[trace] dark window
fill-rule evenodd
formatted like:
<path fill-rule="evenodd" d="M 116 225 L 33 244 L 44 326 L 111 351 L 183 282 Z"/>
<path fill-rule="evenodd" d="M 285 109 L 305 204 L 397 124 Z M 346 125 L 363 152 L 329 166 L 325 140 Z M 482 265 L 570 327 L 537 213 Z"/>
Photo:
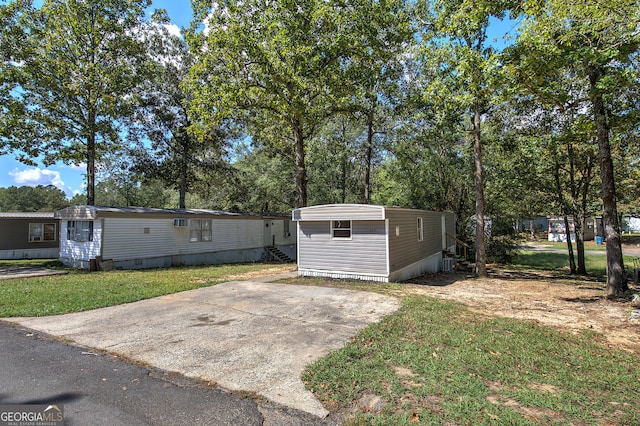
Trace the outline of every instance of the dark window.
<path fill-rule="evenodd" d="M 93 221 L 67 221 L 67 240 L 70 240 L 78 242 L 84 242 L 93 241 Z"/>
<path fill-rule="evenodd" d="M 332 238 L 344 238 L 346 239 L 351 238 L 351 220 L 341 220 L 339 221 L 332 221 Z"/>
<path fill-rule="evenodd" d="M 47 242 L 56 241 L 56 223 L 29 223 L 29 242 Z"/>

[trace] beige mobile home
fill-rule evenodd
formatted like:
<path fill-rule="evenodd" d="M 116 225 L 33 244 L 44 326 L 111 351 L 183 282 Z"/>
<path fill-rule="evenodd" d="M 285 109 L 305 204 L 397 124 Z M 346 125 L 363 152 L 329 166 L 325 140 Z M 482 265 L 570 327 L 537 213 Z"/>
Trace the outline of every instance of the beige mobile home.
<path fill-rule="evenodd" d="M 189 265 L 248 262 L 275 259 L 286 261 L 296 258 L 295 237 L 291 231 L 291 219 L 285 215 L 249 214 L 210 210 L 182 209 L 158 209 L 131 207 L 106 207 L 81 205 L 66 208 L 54 213 L 60 221 L 60 260 L 66 265 L 79 268 L 93 268 L 102 261 L 112 260 L 116 268 L 133 269 Z"/>
<path fill-rule="evenodd" d="M 59 221 L 54 218 L 54 212 L 0 212 L 0 259 L 54 259 L 59 257 L 59 248 L 58 231 Z"/>
<path fill-rule="evenodd" d="M 406 280 L 426 273 L 437 272 L 451 267 L 443 261 L 443 251 L 455 252 L 455 217 L 453 213 L 370 205 L 348 204 L 334 204 L 300 208 L 293 211 L 293 220 L 297 222 L 298 271 L 300 276 L 319 276 L 337 278 L 350 278 L 385 282 Z"/>

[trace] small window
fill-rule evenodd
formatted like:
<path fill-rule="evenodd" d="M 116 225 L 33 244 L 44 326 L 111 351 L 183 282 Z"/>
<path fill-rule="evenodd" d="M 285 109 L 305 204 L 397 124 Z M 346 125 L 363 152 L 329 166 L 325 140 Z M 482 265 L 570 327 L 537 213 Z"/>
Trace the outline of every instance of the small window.
<path fill-rule="evenodd" d="M 56 223 L 29 223 L 29 242 L 49 242 L 56 241 Z"/>
<path fill-rule="evenodd" d="M 290 221 L 288 220 L 284 220 L 283 222 L 284 234 L 284 238 L 287 238 L 291 236 L 290 229 Z"/>
<path fill-rule="evenodd" d="M 211 220 L 199 220 L 195 219 L 190 221 L 190 242 L 197 242 L 212 241 L 212 235 Z"/>
<path fill-rule="evenodd" d="M 185 218 L 174 218 L 174 227 L 184 227 L 188 226 L 189 221 Z"/>
<path fill-rule="evenodd" d="M 423 219 L 422 217 L 418 217 L 417 220 L 417 235 L 418 241 L 423 241 L 424 236 L 423 231 Z"/>
<path fill-rule="evenodd" d="M 351 238 L 351 220 L 342 220 L 340 221 L 332 221 L 332 238 L 344 238 L 346 239 Z"/>
<path fill-rule="evenodd" d="M 79 242 L 84 242 L 93 241 L 93 221 L 67 221 L 67 240 Z"/>

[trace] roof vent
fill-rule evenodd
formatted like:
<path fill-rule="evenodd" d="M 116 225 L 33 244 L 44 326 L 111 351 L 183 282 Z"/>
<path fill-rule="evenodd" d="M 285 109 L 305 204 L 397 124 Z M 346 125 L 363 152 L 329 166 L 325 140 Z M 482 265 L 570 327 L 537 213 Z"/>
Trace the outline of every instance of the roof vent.
<path fill-rule="evenodd" d="M 174 218 L 174 227 L 184 227 L 188 226 L 188 219 L 184 218 Z"/>

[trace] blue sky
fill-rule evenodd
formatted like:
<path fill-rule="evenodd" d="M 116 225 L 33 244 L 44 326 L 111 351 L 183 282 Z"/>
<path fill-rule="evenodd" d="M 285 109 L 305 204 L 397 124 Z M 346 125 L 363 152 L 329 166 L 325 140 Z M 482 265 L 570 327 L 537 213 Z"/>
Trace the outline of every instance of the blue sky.
<path fill-rule="evenodd" d="M 47 167 L 41 164 L 35 167 L 26 165 L 16 161 L 13 155 L 0 156 L 0 187 L 47 185 L 52 184 L 64 191 L 69 198 L 78 193 L 85 193 L 85 166 L 67 165 L 60 163 Z M 189 0 L 154 0 L 149 13 L 158 8 L 163 8 L 167 10 L 172 22 L 179 27 L 188 27 L 192 17 L 191 4 Z M 503 22 L 493 19 L 490 29 L 490 37 L 498 48 L 504 47 L 503 37 L 506 32 L 514 35 L 515 23 L 507 20 Z"/>

